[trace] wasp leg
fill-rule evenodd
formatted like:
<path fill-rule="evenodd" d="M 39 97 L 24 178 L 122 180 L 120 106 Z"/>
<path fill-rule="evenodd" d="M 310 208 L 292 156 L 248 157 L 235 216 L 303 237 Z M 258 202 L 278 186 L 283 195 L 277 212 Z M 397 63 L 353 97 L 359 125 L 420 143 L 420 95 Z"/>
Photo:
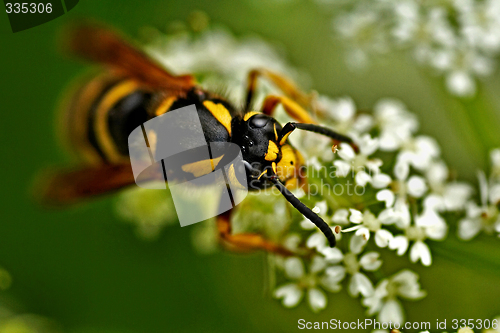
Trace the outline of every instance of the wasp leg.
<path fill-rule="evenodd" d="M 277 74 L 265 69 L 255 69 L 249 73 L 247 81 L 247 93 L 245 106 L 245 110 L 249 111 L 252 105 L 257 83 L 257 79 L 260 77 L 264 77 L 270 81 L 275 85 L 288 97 L 304 107 L 309 107 L 313 102 L 316 94 L 307 94 L 303 92 L 289 79 L 281 75 Z"/>
<path fill-rule="evenodd" d="M 268 252 L 272 252 L 284 256 L 290 256 L 294 254 L 287 249 L 281 246 L 263 238 L 261 235 L 253 233 L 245 233 L 233 235 L 232 233 L 232 229 L 230 220 L 232 209 L 217 217 L 217 226 L 220 238 L 223 244 L 228 246 L 232 250 L 245 252 L 255 250 L 264 250 Z"/>
<path fill-rule="evenodd" d="M 272 116 L 273 113 L 278 105 L 278 103 L 282 105 L 287 114 L 296 120 L 301 123 L 313 124 L 317 123 L 309 114 L 305 109 L 296 102 L 291 99 L 287 97 L 283 96 L 268 95 L 265 99 L 261 111 L 265 114 Z"/>

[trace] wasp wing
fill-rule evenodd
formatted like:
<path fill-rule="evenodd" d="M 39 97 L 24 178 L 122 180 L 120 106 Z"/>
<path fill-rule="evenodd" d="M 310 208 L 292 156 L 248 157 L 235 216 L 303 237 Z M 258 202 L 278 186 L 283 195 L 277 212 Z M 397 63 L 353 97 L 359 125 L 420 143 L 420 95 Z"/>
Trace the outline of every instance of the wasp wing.
<path fill-rule="evenodd" d="M 128 162 L 123 164 L 105 164 L 79 167 L 75 169 L 61 170 L 55 172 L 50 170 L 42 174 L 35 189 L 35 195 L 41 203 L 51 206 L 59 206 L 73 204 L 94 196 L 101 195 L 114 192 L 128 186 L 135 184 L 135 181 L 131 166 Z M 165 181 L 163 174 L 156 169 L 151 168 L 149 173 L 141 174 L 142 181 Z"/>
<path fill-rule="evenodd" d="M 69 52 L 85 59 L 105 65 L 118 73 L 135 79 L 146 86 L 180 92 L 189 90 L 195 86 L 195 78 L 191 75 L 175 76 L 169 73 L 160 65 L 155 62 L 143 52 L 136 48 L 126 41 L 116 33 L 108 29 L 87 23 L 82 23 L 69 29 L 67 39 L 65 48 L 69 48 Z"/>

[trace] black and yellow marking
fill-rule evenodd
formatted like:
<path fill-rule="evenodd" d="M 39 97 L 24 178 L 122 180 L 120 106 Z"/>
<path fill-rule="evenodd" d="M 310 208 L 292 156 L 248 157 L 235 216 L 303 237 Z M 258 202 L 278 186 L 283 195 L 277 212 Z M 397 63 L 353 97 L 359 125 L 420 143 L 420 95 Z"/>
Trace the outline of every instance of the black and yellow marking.
<path fill-rule="evenodd" d="M 99 145 L 110 162 L 118 162 L 125 161 L 126 156 L 120 153 L 109 131 L 109 112 L 120 100 L 130 95 L 139 88 L 138 82 L 131 80 L 126 80 L 113 87 L 104 97 L 97 107 L 95 114 L 95 122 L 94 124 Z"/>
<path fill-rule="evenodd" d="M 244 116 L 244 121 L 246 121 L 253 116 L 259 114 L 261 114 L 261 112 L 253 111 L 249 112 L 247 112 Z"/>
<path fill-rule="evenodd" d="M 128 160 L 128 136 L 131 131 L 149 119 L 147 109 L 152 93 L 142 89 L 140 85 L 134 81 L 120 78 L 107 73 L 95 77 L 82 86 L 75 92 L 66 106 L 63 125 L 72 147 L 87 163 L 95 164 L 102 163 L 121 163 Z"/>
<path fill-rule="evenodd" d="M 93 125 L 90 119 L 93 118 L 93 111 L 98 101 L 120 80 L 117 78 L 108 74 L 104 74 L 94 77 L 84 85 L 80 84 L 80 88 L 73 93 L 70 98 L 70 102 L 64 105 L 65 109 L 63 115 L 63 124 L 64 137 L 68 138 L 70 144 L 76 153 L 88 163 L 93 164 L 99 163 L 107 158 L 97 145 L 94 133 Z"/>
<path fill-rule="evenodd" d="M 230 113 L 228 109 L 222 104 L 220 103 L 214 103 L 213 101 L 207 100 L 203 102 L 203 104 L 211 113 L 226 129 L 229 135 L 231 135 L 231 122 L 232 118 Z"/>
<path fill-rule="evenodd" d="M 166 97 L 156 108 L 154 114 L 156 115 L 154 116 L 159 116 L 169 111 L 173 104 L 178 98 L 177 96 L 172 96 L 174 95 Z"/>
<path fill-rule="evenodd" d="M 268 148 L 264 158 L 265 158 L 266 161 L 275 161 L 278 157 L 280 151 L 276 143 L 271 140 L 269 140 L 268 144 Z"/>
<path fill-rule="evenodd" d="M 289 144 L 281 146 L 281 158 L 277 165 L 277 169 L 276 173 L 281 181 L 284 182 L 295 177 L 297 172 L 297 166 L 300 166 L 299 159 L 295 151 Z"/>
<path fill-rule="evenodd" d="M 223 157 L 224 156 L 220 156 L 220 157 L 209 159 L 202 160 L 191 163 L 185 164 L 182 166 L 182 170 L 185 172 L 193 174 L 194 177 L 200 177 L 214 171 L 216 169 L 215 168 Z"/>

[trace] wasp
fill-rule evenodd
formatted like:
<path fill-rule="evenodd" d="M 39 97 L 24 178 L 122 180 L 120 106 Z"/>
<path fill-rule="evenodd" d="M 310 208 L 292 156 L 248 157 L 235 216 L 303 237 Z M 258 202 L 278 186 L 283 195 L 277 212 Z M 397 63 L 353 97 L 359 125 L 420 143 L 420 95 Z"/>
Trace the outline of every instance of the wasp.
<path fill-rule="evenodd" d="M 300 152 L 290 145 L 288 137 L 295 130 L 311 131 L 331 138 L 336 142 L 346 142 L 354 145 L 350 138 L 319 125 L 306 109 L 311 103 L 311 95 L 304 93 L 289 79 L 265 69 L 255 69 L 248 74 L 246 100 L 243 107 L 237 108 L 230 101 L 215 93 L 201 88 L 193 75 L 173 75 L 115 32 L 97 25 L 83 24 L 72 28 L 66 41 L 69 52 L 79 57 L 104 66 L 104 70 L 79 87 L 68 100 L 64 112 L 63 126 L 69 144 L 84 162 L 76 169 L 63 170 L 51 175 L 47 180 L 41 195 L 44 201 L 53 204 L 70 204 L 86 198 L 115 191 L 135 183 L 129 157 L 127 138 L 134 129 L 153 118 L 185 106 L 195 105 L 207 143 L 214 142 L 230 142 L 240 147 L 250 192 L 274 186 L 292 206 L 313 223 L 324 233 L 331 247 L 335 247 L 336 237 L 327 223 L 298 199 L 290 190 L 305 182 L 305 176 L 298 172 L 305 164 Z M 260 249 L 288 255 L 289 251 L 257 234 L 233 234 L 231 228 L 231 209 L 217 217 L 217 227 L 224 244 L 243 249 Z M 259 111 L 252 110 L 257 84 L 260 79 L 267 79 L 281 91 L 283 95 L 267 95 Z M 272 116 L 279 104 L 297 122 L 290 122 L 282 126 Z M 162 174 L 150 174 L 150 178 L 166 181 Z"/>

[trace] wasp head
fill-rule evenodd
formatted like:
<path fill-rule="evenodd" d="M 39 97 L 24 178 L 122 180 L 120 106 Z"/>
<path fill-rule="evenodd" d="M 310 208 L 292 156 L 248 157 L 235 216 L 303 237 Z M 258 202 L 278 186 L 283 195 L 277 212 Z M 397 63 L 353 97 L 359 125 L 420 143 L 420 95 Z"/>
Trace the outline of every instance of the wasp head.
<path fill-rule="evenodd" d="M 233 119 L 232 130 L 232 141 L 240 147 L 246 168 L 249 187 L 258 189 L 267 187 L 272 185 L 264 176 L 269 168 L 273 168 L 273 163 L 277 163 L 281 158 L 281 150 L 278 141 L 278 135 L 283 127 L 273 118 L 264 114 L 257 113 L 247 117 L 237 119 Z"/>

